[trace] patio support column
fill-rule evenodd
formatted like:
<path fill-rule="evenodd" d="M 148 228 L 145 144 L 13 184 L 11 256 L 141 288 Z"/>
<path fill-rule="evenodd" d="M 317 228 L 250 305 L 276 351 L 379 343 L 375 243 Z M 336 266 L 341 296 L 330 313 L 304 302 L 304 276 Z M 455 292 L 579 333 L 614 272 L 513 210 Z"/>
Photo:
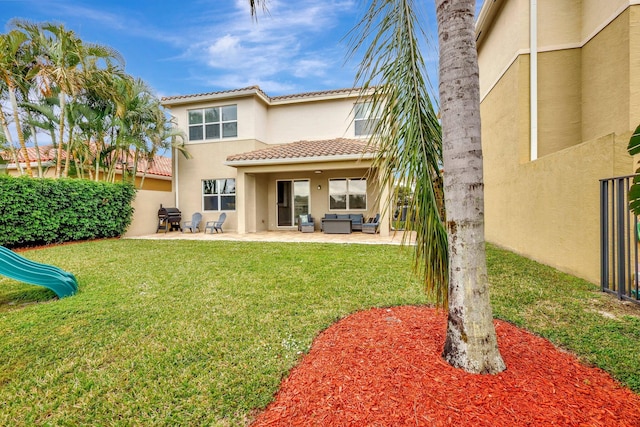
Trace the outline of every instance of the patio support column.
<path fill-rule="evenodd" d="M 246 185 L 245 174 L 240 167 L 237 169 L 236 184 L 236 205 L 237 227 L 237 234 L 246 234 L 246 203 L 245 196 L 247 192 L 245 186 Z"/>
<path fill-rule="evenodd" d="M 390 233 L 390 206 L 380 206 L 379 209 L 381 216 L 379 224 L 379 232 L 381 236 L 389 237 Z M 383 181 L 379 178 L 379 185 L 381 193 L 380 199 L 381 203 L 388 203 L 390 199 L 390 184 Z M 380 177 L 381 174 L 377 175 Z"/>

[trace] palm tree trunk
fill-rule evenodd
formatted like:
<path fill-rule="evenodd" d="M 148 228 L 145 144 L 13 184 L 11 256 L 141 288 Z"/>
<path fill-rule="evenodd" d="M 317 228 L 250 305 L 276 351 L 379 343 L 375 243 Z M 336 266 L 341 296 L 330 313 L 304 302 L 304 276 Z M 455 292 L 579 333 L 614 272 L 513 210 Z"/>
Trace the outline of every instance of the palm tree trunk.
<path fill-rule="evenodd" d="M 59 137 L 57 153 L 56 166 L 55 177 L 60 179 L 62 172 L 62 153 L 63 149 L 65 116 L 66 102 L 66 97 L 65 92 L 61 90 L 59 94 L 60 120 L 59 118 Z M 67 150 L 67 156 L 68 154 L 68 148 Z"/>
<path fill-rule="evenodd" d="M 449 281 L 447 334 L 443 356 L 451 365 L 475 373 L 498 373 L 506 368 L 498 349 L 489 294 L 485 254 L 483 176 L 478 67 L 474 28 L 475 0 L 436 0 L 440 56 L 440 93 L 443 141 L 444 186 L 449 248 Z"/>
<path fill-rule="evenodd" d="M 0 123 L 3 129 L 5 136 L 7 140 L 9 150 L 16 165 L 16 168 L 22 176 L 23 172 L 22 168 L 20 165 L 19 157 L 15 149 L 11 133 L 3 110 L 0 107 Z"/>
<path fill-rule="evenodd" d="M 38 177 L 42 178 L 44 176 L 43 172 L 41 154 L 37 139 L 37 131 L 35 127 L 36 126 L 31 125 L 31 129 L 33 137 L 34 144 L 34 148 L 36 153 L 36 157 L 38 173 Z M 31 113 L 27 113 L 30 115 L 31 117 Z"/>
<path fill-rule="evenodd" d="M 11 104 L 13 109 L 14 122 L 16 129 L 18 140 L 23 157 L 25 161 L 25 166 L 26 174 L 31 177 L 33 174 L 31 166 L 31 162 L 28 153 L 21 125 L 18 109 L 17 101 L 14 88 L 10 85 L 8 89 Z"/>

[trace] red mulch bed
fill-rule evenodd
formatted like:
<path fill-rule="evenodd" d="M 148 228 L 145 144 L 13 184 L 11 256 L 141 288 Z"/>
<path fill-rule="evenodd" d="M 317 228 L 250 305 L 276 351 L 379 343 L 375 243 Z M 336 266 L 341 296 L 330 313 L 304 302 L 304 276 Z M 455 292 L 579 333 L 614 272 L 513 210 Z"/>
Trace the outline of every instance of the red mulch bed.
<path fill-rule="evenodd" d="M 446 314 L 427 307 L 395 307 L 360 312 L 343 319 L 326 330 L 316 339 L 310 352 L 282 383 L 274 401 L 257 418 L 253 426 L 497 426 L 640 426 L 640 396 L 621 386 L 602 370 L 585 366 L 573 356 L 559 350 L 546 340 L 531 334 L 503 321 L 495 321 L 500 350 L 508 369 L 497 375 L 473 375 L 450 367 L 441 357 L 446 330 Z"/>

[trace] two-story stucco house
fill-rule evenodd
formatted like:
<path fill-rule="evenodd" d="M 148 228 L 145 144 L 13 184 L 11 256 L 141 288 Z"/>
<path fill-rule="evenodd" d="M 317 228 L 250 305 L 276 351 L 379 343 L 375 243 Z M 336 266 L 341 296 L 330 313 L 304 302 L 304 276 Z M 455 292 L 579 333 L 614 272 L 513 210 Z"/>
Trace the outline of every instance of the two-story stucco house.
<path fill-rule="evenodd" d="M 378 181 L 375 170 L 369 170 L 376 150 L 367 143 L 372 121 L 367 103 L 359 103 L 359 90 L 347 89 L 271 97 L 255 86 L 236 90 L 162 98 L 163 105 L 169 108 L 179 127 L 187 133 L 186 145 L 193 158 L 174 157 L 174 187 L 177 205 L 186 218 L 194 212 L 201 212 L 206 220 L 214 220 L 224 211 L 227 215 L 224 229 L 242 234 L 263 231 L 296 230 L 299 215 L 310 214 L 316 219 L 316 230 L 320 227 L 320 218 L 327 213 L 360 213 L 369 218 L 381 212 L 378 196 L 387 191 Z M 388 221 L 382 219 L 380 234 L 389 234 Z"/>
<path fill-rule="evenodd" d="M 640 3 L 636 0 L 493 0 L 484 2 L 476 24 L 477 47 L 479 56 L 482 132 L 485 181 L 485 227 L 487 240 L 596 283 L 600 280 L 600 229 L 599 180 L 634 173 L 633 159 L 625 151 L 631 133 L 640 122 Z"/>

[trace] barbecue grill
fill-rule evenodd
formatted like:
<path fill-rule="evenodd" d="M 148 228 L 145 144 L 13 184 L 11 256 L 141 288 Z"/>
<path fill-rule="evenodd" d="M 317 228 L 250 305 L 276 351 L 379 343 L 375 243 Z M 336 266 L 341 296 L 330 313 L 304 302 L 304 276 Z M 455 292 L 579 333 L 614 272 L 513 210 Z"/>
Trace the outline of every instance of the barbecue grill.
<path fill-rule="evenodd" d="M 177 208 L 164 208 L 161 204 L 158 213 L 158 225 L 157 232 L 164 229 L 164 232 L 176 230 L 181 230 L 181 211 Z"/>

